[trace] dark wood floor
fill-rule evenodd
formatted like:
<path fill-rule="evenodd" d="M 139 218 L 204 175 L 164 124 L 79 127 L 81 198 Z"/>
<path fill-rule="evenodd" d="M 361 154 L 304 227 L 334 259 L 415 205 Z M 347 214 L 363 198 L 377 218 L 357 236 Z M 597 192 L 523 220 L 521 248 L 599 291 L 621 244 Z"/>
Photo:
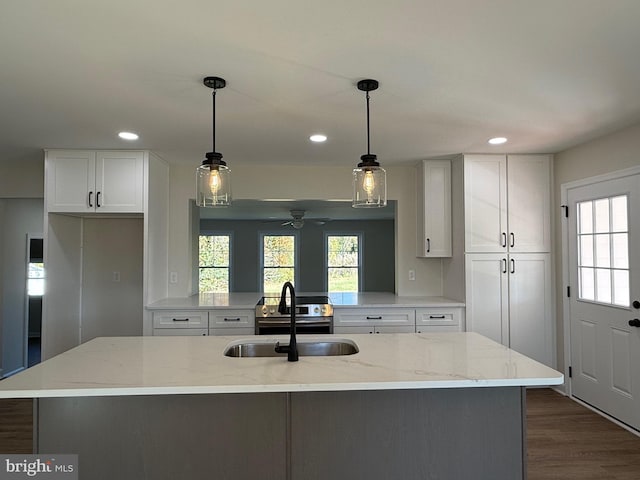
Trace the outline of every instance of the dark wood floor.
<path fill-rule="evenodd" d="M 536 389 L 528 391 L 527 400 L 528 447 L 528 480 L 640 480 L 640 438 L 567 398 L 551 390 L 545 389 Z M 8 400 L 0 399 L 0 454 L 32 453 L 32 400 Z"/>

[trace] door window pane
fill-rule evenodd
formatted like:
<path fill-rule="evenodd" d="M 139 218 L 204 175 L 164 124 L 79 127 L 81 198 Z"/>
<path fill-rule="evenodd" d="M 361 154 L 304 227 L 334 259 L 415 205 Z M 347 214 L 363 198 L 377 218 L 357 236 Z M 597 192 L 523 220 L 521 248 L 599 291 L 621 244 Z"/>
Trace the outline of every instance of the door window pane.
<path fill-rule="evenodd" d="M 625 306 L 630 305 L 629 266 L 628 202 L 628 196 L 620 195 L 614 197 L 586 201 L 577 203 L 577 226 L 579 298 L 583 300 L 595 301 L 601 303 Z M 590 267 L 596 266 L 595 270 Z"/>

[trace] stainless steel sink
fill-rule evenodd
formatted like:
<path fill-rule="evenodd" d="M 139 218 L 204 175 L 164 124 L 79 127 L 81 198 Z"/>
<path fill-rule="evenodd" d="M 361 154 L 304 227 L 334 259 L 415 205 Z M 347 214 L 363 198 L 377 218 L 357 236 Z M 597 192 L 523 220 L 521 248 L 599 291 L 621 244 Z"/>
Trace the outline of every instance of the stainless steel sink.
<path fill-rule="evenodd" d="M 350 355 L 360 352 L 357 346 L 353 341 L 345 339 L 326 339 L 309 341 L 298 339 L 297 346 L 299 356 L 331 356 Z M 249 340 L 245 341 L 237 341 L 233 342 L 226 347 L 224 351 L 224 355 L 230 357 L 275 357 L 286 356 L 286 353 L 275 353 L 275 347 L 277 342 L 274 340 L 263 341 L 257 340 Z M 279 343 L 287 345 L 288 338 Z"/>

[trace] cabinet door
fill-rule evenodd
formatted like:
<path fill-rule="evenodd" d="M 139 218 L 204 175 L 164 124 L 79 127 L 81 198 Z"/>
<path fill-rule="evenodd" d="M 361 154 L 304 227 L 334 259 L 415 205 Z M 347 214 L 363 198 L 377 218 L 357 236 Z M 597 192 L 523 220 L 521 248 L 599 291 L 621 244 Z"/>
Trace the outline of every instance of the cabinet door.
<path fill-rule="evenodd" d="M 96 211 L 107 213 L 142 213 L 144 207 L 143 203 L 144 193 L 144 153 L 140 151 L 99 151 L 96 158 Z"/>
<path fill-rule="evenodd" d="M 509 339 L 508 294 L 508 260 L 506 255 L 486 253 L 487 254 L 465 254 L 466 284 L 466 325 L 468 331 L 476 332 L 498 342 L 508 346 Z"/>
<path fill-rule="evenodd" d="M 451 162 L 447 160 L 431 160 L 423 162 L 418 171 L 417 240 L 417 257 L 450 257 L 452 253 L 451 232 Z"/>
<path fill-rule="evenodd" d="M 464 155 L 464 205 L 465 227 L 465 252 L 506 252 L 508 231 L 507 226 L 507 164 L 505 155 Z"/>
<path fill-rule="evenodd" d="M 45 163 L 46 190 L 45 195 L 47 211 L 52 212 L 61 212 L 80 213 L 94 211 L 96 198 L 95 183 L 95 153 L 91 151 L 71 150 L 51 150 L 46 152 Z"/>
<path fill-rule="evenodd" d="M 511 254 L 509 258 L 509 314 L 510 348 L 549 366 L 552 365 L 553 334 L 552 330 L 551 275 L 550 254 Z"/>
<path fill-rule="evenodd" d="M 550 157 L 546 155 L 513 155 L 508 157 L 507 171 L 508 187 L 508 218 L 509 236 L 508 240 L 510 252 L 550 252 Z"/>

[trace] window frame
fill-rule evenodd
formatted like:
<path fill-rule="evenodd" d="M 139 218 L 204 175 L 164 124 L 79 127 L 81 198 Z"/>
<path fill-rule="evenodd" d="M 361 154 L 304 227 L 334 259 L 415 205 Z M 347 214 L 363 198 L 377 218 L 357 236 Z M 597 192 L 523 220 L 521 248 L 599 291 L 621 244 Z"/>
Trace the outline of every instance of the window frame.
<path fill-rule="evenodd" d="M 268 293 L 277 293 L 275 292 L 265 292 L 264 289 L 264 237 L 269 236 L 290 236 L 294 237 L 294 277 L 293 282 L 295 287 L 299 286 L 300 276 L 299 272 L 300 258 L 300 253 L 301 247 L 300 242 L 301 236 L 299 231 L 288 231 L 284 233 L 280 230 L 264 230 L 259 232 L 259 236 L 258 240 L 259 246 L 259 258 L 260 266 L 258 270 L 258 284 L 263 294 Z"/>
<path fill-rule="evenodd" d="M 356 293 L 362 292 L 364 283 L 364 233 L 361 231 L 352 231 L 338 232 L 324 231 L 323 250 L 323 268 L 324 272 L 323 285 L 325 292 L 329 293 L 329 284 L 328 245 L 328 241 L 329 237 L 338 236 L 354 236 L 358 238 L 358 290 Z M 333 292 L 337 294 L 341 292 Z"/>
<path fill-rule="evenodd" d="M 233 286 L 233 244 L 234 246 L 233 232 L 229 231 L 217 231 L 207 230 L 199 233 L 198 240 L 203 236 L 227 236 L 229 239 L 229 261 L 227 269 L 228 271 L 228 285 L 229 289 L 227 293 L 233 292 L 232 284 Z M 201 268 L 226 268 L 224 267 L 204 267 L 200 266 L 199 243 L 198 241 L 197 275 L 198 293 L 226 293 L 224 292 L 205 292 L 200 289 L 200 276 Z"/>

